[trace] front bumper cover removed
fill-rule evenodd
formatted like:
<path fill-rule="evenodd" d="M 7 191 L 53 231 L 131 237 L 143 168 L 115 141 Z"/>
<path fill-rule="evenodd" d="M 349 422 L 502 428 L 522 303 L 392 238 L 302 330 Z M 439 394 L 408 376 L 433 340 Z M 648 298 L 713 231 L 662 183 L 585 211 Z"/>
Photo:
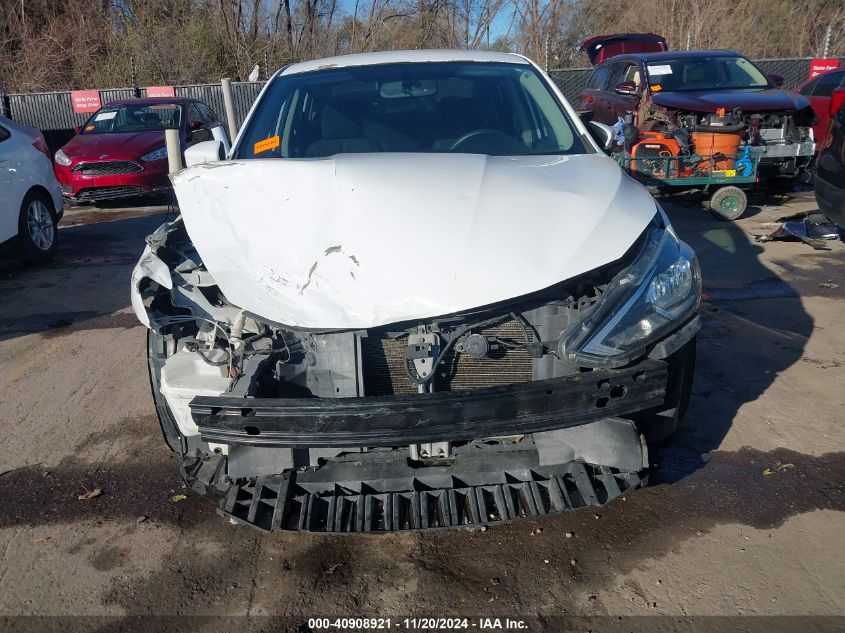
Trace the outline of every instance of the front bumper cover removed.
<path fill-rule="evenodd" d="M 479 526 L 529 516 L 539 516 L 607 502 L 645 483 L 646 450 L 632 422 L 618 417 L 662 405 L 666 394 L 667 363 L 648 359 L 630 368 L 587 372 L 575 376 L 470 391 L 374 398 L 271 400 L 197 396 L 190 404 L 203 441 L 229 445 L 230 452 L 289 450 L 305 450 L 312 447 L 347 447 L 351 450 L 314 467 L 299 468 L 276 474 L 231 478 L 227 472 L 229 456 L 198 449 L 182 458 L 182 475 L 195 492 L 216 499 L 221 515 L 266 531 L 379 532 Z M 543 432 L 598 423 L 615 427 L 620 447 L 634 445 L 643 466 L 632 470 L 591 463 L 562 453 L 559 460 L 540 458 L 546 444 L 538 448 L 533 441 Z M 409 443 L 471 441 L 457 449 L 454 462 L 446 466 L 421 466 L 410 461 Z M 525 440 L 512 444 L 486 444 L 477 438 L 524 435 Z M 359 453 L 355 447 L 370 447 Z"/>

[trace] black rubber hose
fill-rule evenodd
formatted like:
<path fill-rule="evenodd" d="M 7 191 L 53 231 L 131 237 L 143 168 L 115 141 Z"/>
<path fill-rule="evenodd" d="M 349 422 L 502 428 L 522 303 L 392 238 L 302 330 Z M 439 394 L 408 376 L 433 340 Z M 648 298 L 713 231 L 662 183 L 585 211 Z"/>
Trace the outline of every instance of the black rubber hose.
<path fill-rule="evenodd" d="M 197 349 L 196 351 L 200 356 L 205 363 L 209 365 L 217 367 L 222 366 L 228 365 L 231 360 L 231 354 L 227 352 L 227 356 L 224 360 L 218 361 L 211 360 L 201 349 Z"/>
<path fill-rule="evenodd" d="M 745 124 L 741 122 L 733 125 L 719 126 L 696 125 L 691 128 L 693 132 L 714 133 L 735 133 L 745 129 Z"/>

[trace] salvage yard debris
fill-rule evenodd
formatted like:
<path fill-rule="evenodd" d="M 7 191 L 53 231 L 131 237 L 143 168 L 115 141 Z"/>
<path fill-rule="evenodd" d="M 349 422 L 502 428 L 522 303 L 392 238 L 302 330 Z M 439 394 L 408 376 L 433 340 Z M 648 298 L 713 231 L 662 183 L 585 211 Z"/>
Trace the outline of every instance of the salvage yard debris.
<path fill-rule="evenodd" d="M 794 464 L 790 463 L 781 464 L 780 462 L 777 462 L 773 468 L 767 468 L 762 472 L 763 476 L 770 476 L 775 474 L 786 470 L 795 468 Z"/>
<path fill-rule="evenodd" d="M 754 235 L 756 242 L 785 241 L 802 241 L 817 250 L 830 250 L 829 246 L 823 242 L 841 239 L 840 233 L 841 229 L 835 224 L 819 213 L 801 213 L 783 218 L 780 225 L 775 231 L 767 235 Z"/>
<path fill-rule="evenodd" d="M 90 491 L 89 492 L 86 488 L 86 492 L 78 495 L 78 500 L 83 501 L 87 501 L 102 495 L 102 488 L 97 487 Z"/>

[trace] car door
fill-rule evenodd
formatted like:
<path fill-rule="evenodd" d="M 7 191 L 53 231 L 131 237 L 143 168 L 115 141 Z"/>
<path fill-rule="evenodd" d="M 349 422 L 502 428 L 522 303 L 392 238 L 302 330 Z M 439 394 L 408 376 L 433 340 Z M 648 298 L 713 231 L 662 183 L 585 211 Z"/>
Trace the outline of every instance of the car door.
<path fill-rule="evenodd" d="M 212 137 L 208 121 L 202 114 L 196 103 L 190 102 L 187 108 L 187 128 L 186 143 L 189 147 L 199 142 L 210 140 Z"/>
<path fill-rule="evenodd" d="M 599 66 L 593 70 L 584 88 L 579 95 L 576 104 L 576 109 L 580 112 L 592 112 L 595 118 L 595 110 L 601 98 L 601 86 L 603 79 L 607 74 L 607 68 L 603 66 Z"/>
<path fill-rule="evenodd" d="M 596 88 L 593 95 L 592 105 L 593 119 L 599 122 L 611 125 L 616 122 L 616 117 L 614 111 L 613 99 L 610 93 L 612 89 L 612 78 L 614 74 L 618 72 L 618 65 L 614 62 L 607 62 L 600 66 L 597 70 Z"/>
<path fill-rule="evenodd" d="M 11 131 L 0 123 L 0 243 L 17 236 L 18 230 L 18 223 L 22 194 L 19 189 L 21 180 L 17 175 L 20 164 L 19 152 L 16 152 L 16 141 L 12 135 Z"/>
<path fill-rule="evenodd" d="M 607 92 L 609 105 L 613 113 L 613 124 L 619 116 L 624 117 L 628 113 L 634 113 L 637 109 L 642 91 L 643 75 L 637 62 L 633 61 L 622 61 L 614 63 L 616 67 L 610 78 L 610 85 Z M 632 95 L 617 91 L 617 86 L 622 83 L 630 83 L 634 85 L 635 91 Z"/>
<path fill-rule="evenodd" d="M 804 86 L 800 92 L 806 96 L 809 100 L 818 120 L 813 127 L 816 143 L 823 142 L 829 128 L 831 120 L 831 102 L 833 91 L 841 85 L 845 79 L 845 70 L 826 73 L 820 76 L 813 82 Z"/>

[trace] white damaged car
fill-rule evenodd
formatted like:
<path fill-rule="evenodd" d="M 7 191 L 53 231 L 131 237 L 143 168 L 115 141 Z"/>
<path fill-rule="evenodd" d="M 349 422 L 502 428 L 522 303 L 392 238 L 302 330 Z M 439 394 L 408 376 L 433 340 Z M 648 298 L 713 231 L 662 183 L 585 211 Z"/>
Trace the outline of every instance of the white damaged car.
<path fill-rule="evenodd" d="M 216 140 L 186 150 L 187 167 L 172 178 L 181 215 L 152 234 L 132 277 L 132 305 L 148 332 L 148 355 L 152 390 L 165 439 L 181 455 L 182 473 L 192 489 L 215 500 L 223 516 L 266 530 L 340 532 L 413 530 L 486 524 L 604 503 L 645 483 L 648 442 L 671 436 L 690 396 L 702 278 L 696 256 L 677 236 L 654 199 L 602 152 L 610 139 L 609 127 L 582 123 L 547 75 L 519 55 L 466 51 L 416 51 L 357 55 L 297 63 L 279 70 L 265 86 L 228 155 Z"/>

